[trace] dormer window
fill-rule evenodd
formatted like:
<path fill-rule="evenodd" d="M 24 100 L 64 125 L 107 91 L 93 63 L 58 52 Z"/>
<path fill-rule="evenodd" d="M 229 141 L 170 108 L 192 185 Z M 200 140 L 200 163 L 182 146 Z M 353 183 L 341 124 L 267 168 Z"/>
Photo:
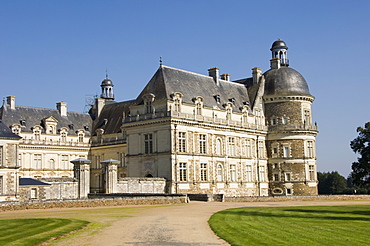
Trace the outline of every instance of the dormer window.
<path fill-rule="evenodd" d="M 231 103 L 235 104 L 235 98 L 230 98 L 229 100 Z"/>
<path fill-rule="evenodd" d="M 87 131 L 89 131 L 89 126 L 84 126 L 84 130 Z"/>
<path fill-rule="evenodd" d="M 202 115 L 203 101 L 204 100 L 203 97 L 199 96 L 193 99 L 195 104 L 195 114 L 198 115 Z"/>
<path fill-rule="evenodd" d="M 173 95 L 174 105 L 174 110 L 175 112 L 179 112 L 181 111 L 181 107 L 183 94 L 179 92 L 175 92 Z"/>
<path fill-rule="evenodd" d="M 81 130 L 77 131 L 78 138 L 78 142 L 81 143 L 85 142 L 84 141 L 84 138 L 85 134 L 84 130 Z"/>
<path fill-rule="evenodd" d="M 38 141 L 40 140 L 42 127 L 38 125 L 32 128 L 34 136 L 34 139 Z"/>
<path fill-rule="evenodd" d="M 60 129 L 60 140 L 61 142 L 65 142 L 67 141 L 67 137 L 68 129 L 65 127 L 64 127 Z"/>
<path fill-rule="evenodd" d="M 13 133 L 19 135 L 21 132 L 21 125 L 19 124 L 15 124 L 11 126 L 11 129 Z"/>
<path fill-rule="evenodd" d="M 42 121 L 45 128 L 46 135 L 47 134 L 56 134 L 56 132 L 58 120 L 56 120 L 53 116 L 49 116 L 51 117 L 44 118 Z"/>
<path fill-rule="evenodd" d="M 217 103 L 221 103 L 220 95 L 215 95 L 214 97 Z"/>
<path fill-rule="evenodd" d="M 26 125 L 26 121 L 24 120 L 20 120 L 20 125 L 23 127 L 27 126 Z"/>
<path fill-rule="evenodd" d="M 153 109 L 152 104 L 155 98 L 155 95 L 151 93 L 148 93 L 143 96 L 143 97 L 145 108 L 146 115 L 147 114 L 153 113 Z"/>
<path fill-rule="evenodd" d="M 68 126 L 70 130 L 74 130 L 74 125 L 73 124 L 69 124 Z"/>

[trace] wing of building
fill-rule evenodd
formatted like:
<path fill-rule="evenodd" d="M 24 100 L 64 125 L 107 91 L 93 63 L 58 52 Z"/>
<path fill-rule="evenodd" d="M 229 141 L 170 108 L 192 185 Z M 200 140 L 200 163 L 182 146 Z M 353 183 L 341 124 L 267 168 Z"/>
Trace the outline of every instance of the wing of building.
<path fill-rule="evenodd" d="M 90 192 L 144 192 L 137 189 L 131 189 L 127 183 L 127 178 L 165 179 L 165 193 L 204 194 L 224 194 L 228 196 L 317 195 L 315 141 L 317 126 L 312 124 L 312 104 L 314 99 L 303 76 L 289 66 L 286 43 L 278 39 L 272 46 L 271 69 L 263 73 L 260 68 L 253 68 L 251 77 L 230 82 L 230 74 L 220 74 L 217 67 L 209 69 L 207 76 L 167 66 L 161 65 L 136 99 L 122 102 L 114 102 L 113 83 L 107 76 L 101 83 L 102 93 L 88 113 L 69 112 L 65 102 L 57 103 L 57 109 L 49 109 L 20 106 L 15 104 L 15 97 L 10 96 L 2 107 L 0 113 L 1 121 L 15 133 L 23 138 L 19 140 L 17 164 L 20 168 L 17 174 L 23 178 L 49 178 L 74 177 L 72 159 L 83 158 L 91 160 L 90 173 Z M 108 172 L 116 172 L 115 176 L 107 176 L 107 165 L 116 166 Z"/>

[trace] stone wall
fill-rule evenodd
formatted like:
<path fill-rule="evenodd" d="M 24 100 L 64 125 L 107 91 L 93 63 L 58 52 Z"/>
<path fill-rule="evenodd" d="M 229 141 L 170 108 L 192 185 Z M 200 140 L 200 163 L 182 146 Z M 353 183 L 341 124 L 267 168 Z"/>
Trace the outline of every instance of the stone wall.
<path fill-rule="evenodd" d="M 105 197 L 101 199 L 68 200 L 60 201 L 45 201 L 41 202 L 39 201 L 17 202 L 6 202 L 0 203 L 0 212 L 3 211 L 23 210 L 30 209 L 42 209 L 65 208 L 85 208 L 94 207 L 117 206 L 140 205 L 151 205 L 174 204 L 182 204 L 188 201 L 186 195 L 158 195 L 152 196 L 140 194 L 136 196 L 115 196 Z"/>
<path fill-rule="evenodd" d="M 163 194 L 165 193 L 166 185 L 166 180 L 163 178 L 119 178 L 118 183 L 117 181 L 116 193 L 146 193 L 159 194 Z"/>

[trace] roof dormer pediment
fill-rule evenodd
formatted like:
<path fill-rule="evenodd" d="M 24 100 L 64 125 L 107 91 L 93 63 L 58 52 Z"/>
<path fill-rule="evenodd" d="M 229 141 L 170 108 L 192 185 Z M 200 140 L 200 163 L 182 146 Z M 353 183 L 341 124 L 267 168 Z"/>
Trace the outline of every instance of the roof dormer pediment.
<path fill-rule="evenodd" d="M 44 123 L 58 123 L 58 120 L 52 116 L 50 116 L 45 118 L 42 120 Z"/>

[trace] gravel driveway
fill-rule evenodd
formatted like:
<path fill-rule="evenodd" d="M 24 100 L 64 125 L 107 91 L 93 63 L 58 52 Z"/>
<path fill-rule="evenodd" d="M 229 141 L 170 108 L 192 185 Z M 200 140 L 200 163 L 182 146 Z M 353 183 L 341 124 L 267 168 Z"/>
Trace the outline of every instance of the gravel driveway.
<path fill-rule="evenodd" d="M 289 202 L 261 202 L 239 203 L 201 202 L 191 202 L 187 204 L 175 206 L 155 207 L 147 209 L 133 215 L 133 217 L 123 218 L 117 221 L 99 233 L 87 238 L 74 238 L 73 242 L 67 244 L 70 246 L 77 245 L 90 245 L 94 246 L 109 245 L 115 246 L 122 245 L 156 245 L 191 246 L 200 245 L 204 246 L 219 245 L 230 245 L 218 238 L 209 227 L 207 221 L 212 214 L 218 211 L 230 208 L 242 207 L 259 206 L 263 207 L 270 206 L 303 206 L 326 205 L 363 204 L 370 204 L 370 201 L 291 201 Z"/>

